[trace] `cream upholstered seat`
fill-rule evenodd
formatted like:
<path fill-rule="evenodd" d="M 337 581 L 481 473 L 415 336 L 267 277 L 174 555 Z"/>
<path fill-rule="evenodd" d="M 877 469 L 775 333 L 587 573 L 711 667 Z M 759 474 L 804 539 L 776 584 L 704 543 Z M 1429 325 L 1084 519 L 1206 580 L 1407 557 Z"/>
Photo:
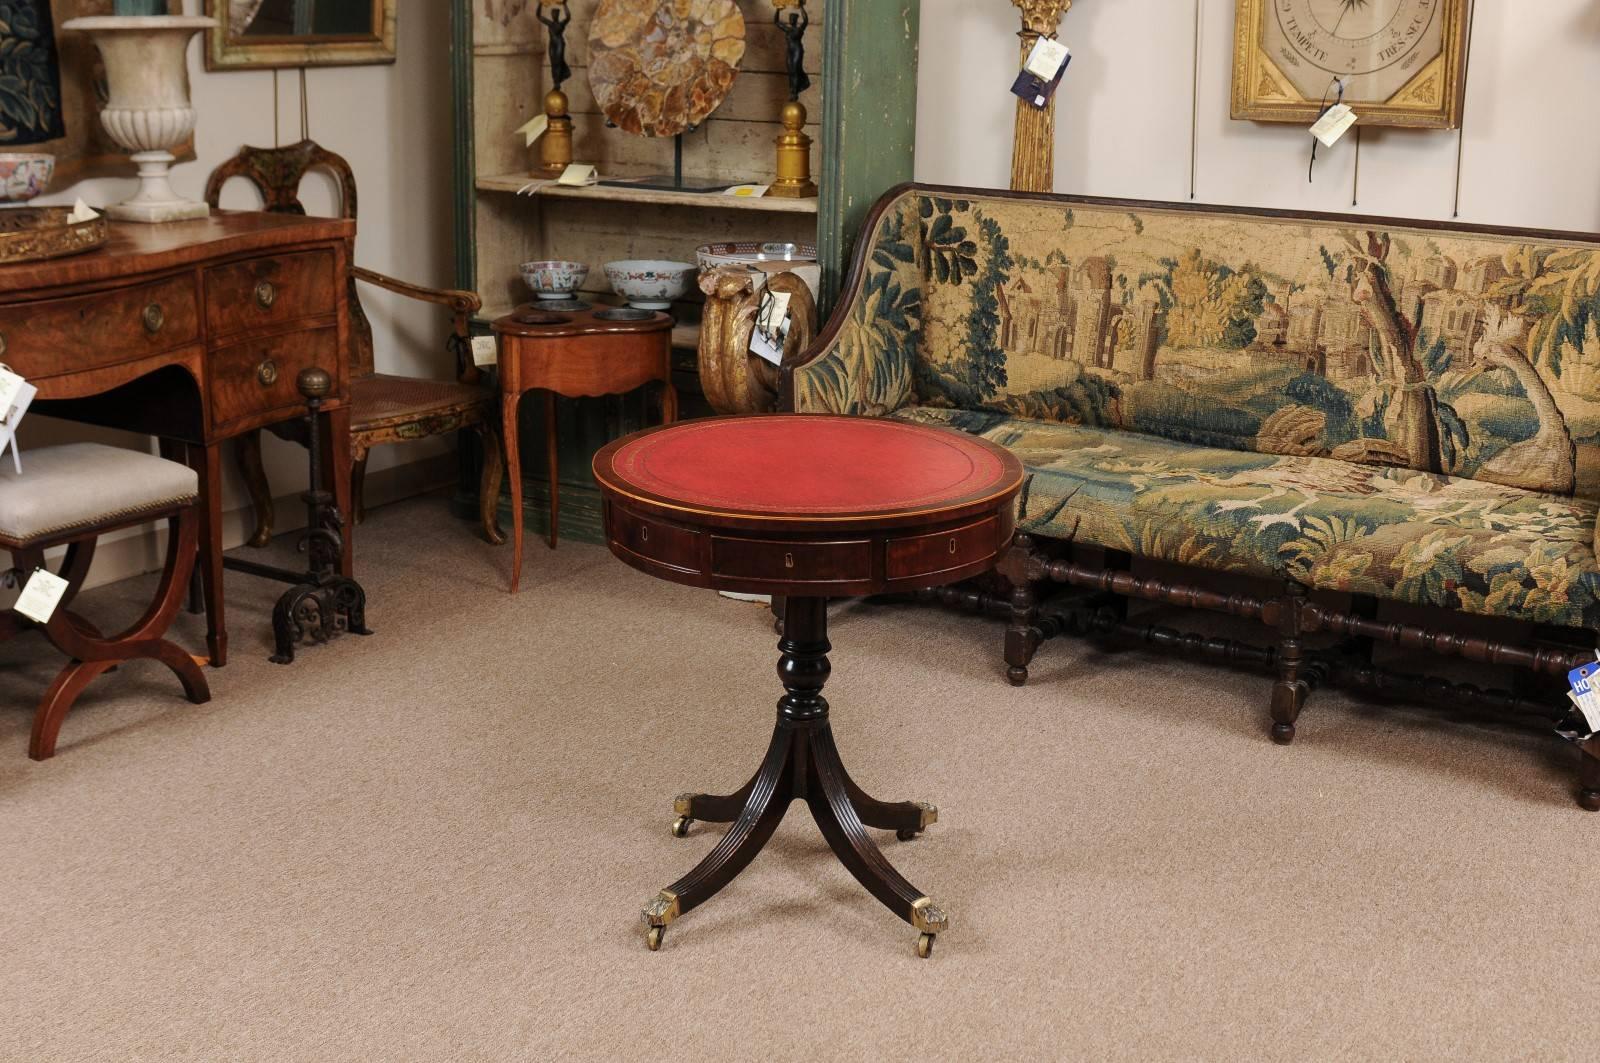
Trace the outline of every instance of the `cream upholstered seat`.
<path fill-rule="evenodd" d="M 75 443 L 31 450 L 23 455 L 23 474 L 17 474 L 9 464 L 0 469 L 0 544 L 21 547 L 46 538 L 58 539 L 76 529 L 134 520 L 143 513 L 155 513 L 194 501 L 198 496 L 198 477 L 194 471 L 178 463 L 136 451 L 90 443 Z"/>
<path fill-rule="evenodd" d="M 57 574 L 67 583 L 53 611 L 43 623 L 30 620 L 13 609 L 0 612 L 0 642 L 36 629 L 68 659 L 36 709 L 29 754 L 36 761 L 53 756 L 62 721 L 83 690 L 99 675 L 125 662 L 141 658 L 159 660 L 178 676 L 190 701 L 199 704 L 210 699 L 209 686 L 195 658 L 164 637 L 177 611 L 197 554 L 198 475 L 187 467 L 149 454 L 96 444 L 79 443 L 27 451 L 20 475 L 8 465 L 0 469 L 0 548 L 10 552 L 13 572 L 25 578 L 46 566 L 46 551 L 53 546 L 67 546 Z M 107 637 L 93 623 L 72 611 L 73 601 L 87 577 L 100 534 L 161 519 L 170 521 L 166 560 L 154 599 L 144 615 L 121 633 Z"/>

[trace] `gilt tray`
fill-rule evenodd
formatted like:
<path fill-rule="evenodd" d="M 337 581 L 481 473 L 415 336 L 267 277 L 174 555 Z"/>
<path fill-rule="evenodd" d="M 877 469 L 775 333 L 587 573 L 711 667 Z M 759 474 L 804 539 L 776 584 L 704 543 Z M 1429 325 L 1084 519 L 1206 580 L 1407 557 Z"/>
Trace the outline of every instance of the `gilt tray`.
<path fill-rule="evenodd" d="M 110 228 L 104 216 L 78 222 L 70 221 L 71 209 L 66 207 L 14 207 L 0 209 L 0 265 L 59 258 L 94 250 L 106 244 Z"/>

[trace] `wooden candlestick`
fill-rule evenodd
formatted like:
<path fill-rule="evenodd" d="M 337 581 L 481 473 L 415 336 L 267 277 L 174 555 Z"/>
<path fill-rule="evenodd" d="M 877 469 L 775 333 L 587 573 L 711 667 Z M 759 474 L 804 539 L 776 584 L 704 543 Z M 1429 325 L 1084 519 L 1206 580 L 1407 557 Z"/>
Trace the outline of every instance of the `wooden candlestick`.
<path fill-rule="evenodd" d="M 1055 127 L 1055 100 L 1053 95 L 1042 110 L 1021 99 L 1017 99 L 1015 124 L 1011 189 L 1020 191 L 1053 192 L 1053 166 Z M 1055 39 L 1060 21 L 1072 4 L 1072 0 L 1011 0 L 1022 14 L 1021 59 L 1024 64 L 1041 36 Z"/>

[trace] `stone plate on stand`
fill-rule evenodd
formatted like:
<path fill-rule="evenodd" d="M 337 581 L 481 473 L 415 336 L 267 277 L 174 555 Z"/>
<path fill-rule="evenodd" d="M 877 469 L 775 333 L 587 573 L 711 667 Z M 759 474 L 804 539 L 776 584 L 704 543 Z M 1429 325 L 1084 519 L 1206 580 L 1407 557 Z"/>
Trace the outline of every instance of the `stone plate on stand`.
<path fill-rule="evenodd" d="M 627 132 L 650 137 L 673 137 L 699 125 L 722 103 L 731 89 L 746 48 L 744 17 L 735 0 L 601 0 L 591 22 L 589 78 L 595 98 L 608 119 Z"/>

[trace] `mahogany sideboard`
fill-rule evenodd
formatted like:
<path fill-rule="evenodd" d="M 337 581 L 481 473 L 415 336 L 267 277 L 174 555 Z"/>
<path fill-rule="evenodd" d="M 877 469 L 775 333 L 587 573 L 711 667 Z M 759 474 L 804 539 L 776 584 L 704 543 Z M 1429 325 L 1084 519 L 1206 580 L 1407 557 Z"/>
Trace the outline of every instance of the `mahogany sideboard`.
<path fill-rule="evenodd" d="M 166 455 L 184 461 L 199 474 L 202 494 L 199 567 L 207 616 L 207 644 L 212 666 L 224 665 L 228 654 L 223 595 L 221 444 L 249 430 L 304 415 L 304 401 L 295 388 L 299 371 L 314 366 L 327 370 L 334 383 L 326 403 L 332 487 L 341 513 L 350 514 L 349 381 L 349 258 L 355 235 L 354 222 L 250 212 L 219 212 L 208 218 L 157 225 L 112 222 L 107 246 L 85 254 L 49 261 L 0 266 L 0 360 L 40 389 L 33 412 L 157 436 Z M 342 568 L 351 570 L 352 545 L 347 524 Z"/>

